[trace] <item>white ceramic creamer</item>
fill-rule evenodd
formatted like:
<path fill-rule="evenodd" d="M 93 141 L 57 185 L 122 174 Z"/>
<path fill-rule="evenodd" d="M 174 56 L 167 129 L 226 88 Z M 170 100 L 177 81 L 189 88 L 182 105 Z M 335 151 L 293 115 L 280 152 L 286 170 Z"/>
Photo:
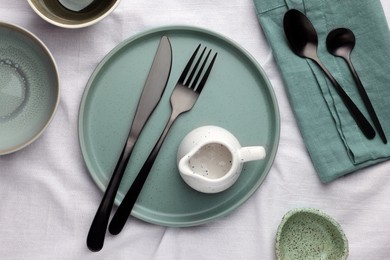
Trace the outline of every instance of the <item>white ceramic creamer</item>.
<path fill-rule="evenodd" d="M 224 128 L 213 126 L 204 126 L 195 129 L 186 135 L 179 146 L 177 156 L 177 161 L 180 174 L 184 181 L 190 186 L 196 190 L 206 193 L 215 193 L 223 191 L 233 185 L 240 175 L 242 168 L 244 162 L 263 159 L 266 154 L 264 147 L 260 146 L 256 146 L 242 147 L 236 137 Z"/>

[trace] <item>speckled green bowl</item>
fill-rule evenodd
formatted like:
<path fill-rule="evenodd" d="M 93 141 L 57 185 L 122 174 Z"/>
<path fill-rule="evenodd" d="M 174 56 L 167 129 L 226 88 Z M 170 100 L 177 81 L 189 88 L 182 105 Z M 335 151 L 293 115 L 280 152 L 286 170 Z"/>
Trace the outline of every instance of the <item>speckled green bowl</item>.
<path fill-rule="evenodd" d="M 300 260 L 342 260 L 347 258 L 349 252 L 347 239 L 340 225 L 332 218 L 319 210 L 310 208 L 298 208 L 290 211 L 284 216 L 278 229 L 276 239 L 276 253 L 277 259 L 284 260 L 291 260 L 295 259 Z"/>
<path fill-rule="evenodd" d="M 59 81 L 56 64 L 51 54 L 45 45 L 35 35 L 20 27 L 5 23 L 0 22 L 0 155 L 7 154 L 18 150 L 30 144 L 40 136 L 50 123 L 54 115 L 58 105 L 60 92 L 59 87 Z"/>

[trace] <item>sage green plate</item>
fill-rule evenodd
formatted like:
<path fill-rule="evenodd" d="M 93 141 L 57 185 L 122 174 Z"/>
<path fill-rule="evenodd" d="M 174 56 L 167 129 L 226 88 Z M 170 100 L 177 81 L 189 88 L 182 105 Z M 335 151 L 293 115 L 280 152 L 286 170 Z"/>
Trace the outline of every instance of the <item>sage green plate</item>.
<path fill-rule="evenodd" d="M 347 239 L 340 225 L 331 217 L 317 209 L 307 208 L 300 208 L 292 210 L 285 214 L 279 226 L 276 238 L 276 251 L 277 259 L 284 260 L 311 260 L 315 259 L 328 260 L 346 260 L 349 252 Z"/>
<path fill-rule="evenodd" d="M 79 136 L 84 159 L 92 177 L 100 189 L 105 190 L 128 134 L 138 101 L 160 39 L 164 35 L 168 36 L 171 42 L 173 53 L 172 71 L 164 96 L 143 131 L 134 149 L 116 198 L 116 204 L 120 203 L 135 177 L 161 133 L 170 113 L 169 97 L 187 61 L 196 47 L 200 43 L 218 52 L 218 57 L 206 85 L 192 110 L 180 116 L 170 130 L 147 181 L 132 211 L 132 215 L 145 221 L 161 225 L 182 227 L 202 224 L 228 214 L 239 206 L 254 193 L 264 180 L 272 165 L 278 146 L 280 127 L 279 111 L 273 90 L 264 72 L 253 58 L 235 43 L 215 33 L 199 28 L 177 26 L 160 28 L 137 35 L 121 43 L 106 56 L 93 73 L 87 85 L 81 104 L 79 120 Z M 176 155 L 179 144 L 186 134 L 193 129 L 205 125 L 215 125 L 225 128 L 234 134 L 243 146 L 254 145 L 264 145 L 268 154 L 265 160 L 246 163 L 239 179 L 231 188 L 223 192 L 211 195 L 197 192 L 184 183 L 179 174 L 176 164 Z"/>
<path fill-rule="evenodd" d="M 51 121 L 58 105 L 60 92 L 57 68 L 53 58 L 46 46 L 35 36 L 26 30 L 18 26 L 0 22 L 0 155 L 7 154 L 18 150 L 28 145 L 38 138 L 47 127 Z"/>

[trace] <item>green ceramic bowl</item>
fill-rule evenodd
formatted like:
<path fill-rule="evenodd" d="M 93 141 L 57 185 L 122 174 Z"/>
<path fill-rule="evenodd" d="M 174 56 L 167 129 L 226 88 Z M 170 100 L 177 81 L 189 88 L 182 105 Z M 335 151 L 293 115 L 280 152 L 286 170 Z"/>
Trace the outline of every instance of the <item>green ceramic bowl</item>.
<path fill-rule="evenodd" d="M 38 138 L 47 127 L 54 116 L 59 100 L 59 81 L 56 64 L 51 54 L 45 45 L 34 35 L 24 29 L 17 26 L 0 22 L 0 155 L 7 154 L 18 150 L 28 145 Z"/>
<path fill-rule="evenodd" d="M 120 0 L 96 0 L 100 1 L 98 5 L 93 5 L 94 7 L 87 11 L 78 12 L 72 11 L 66 8 L 57 0 L 27 0 L 33 10 L 43 19 L 50 23 L 60 27 L 67 28 L 72 28 L 72 29 L 85 27 L 96 23 L 100 21 L 110 14 L 117 6 L 120 2 Z M 75 0 L 64 0 L 60 0 L 65 3 L 66 1 L 68 2 L 67 6 L 75 5 Z M 79 0 L 79 2 L 84 2 L 81 0 Z"/>
<path fill-rule="evenodd" d="M 349 249 L 347 239 L 340 225 L 334 219 L 317 209 L 305 208 L 290 210 L 283 218 L 277 232 L 276 243 L 276 251 L 277 259 L 284 260 L 291 260 L 295 259 L 300 260 L 342 260 L 347 259 Z"/>

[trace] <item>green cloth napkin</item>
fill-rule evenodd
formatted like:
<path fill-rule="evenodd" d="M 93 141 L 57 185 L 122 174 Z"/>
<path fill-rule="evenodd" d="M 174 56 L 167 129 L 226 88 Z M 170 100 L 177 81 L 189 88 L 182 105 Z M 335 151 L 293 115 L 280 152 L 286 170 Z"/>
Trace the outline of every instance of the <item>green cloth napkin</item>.
<path fill-rule="evenodd" d="M 322 182 L 326 183 L 344 175 L 388 159 L 390 155 L 390 35 L 387 23 L 381 4 L 378 0 L 254 0 L 260 24 L 270 45 L 284 80 L 286 90 L 309 154 Z M 357 126 L 326 76 L 312 61 L 298 57 L 290 49 L 283 28 L 283 17 L 287 10 L 292 8 L 297 9 L 306 14 L 317 30 L 319 42 L 318 55 L 321 60 L 370 122 L 373 123 L 361 99 L 351 74 L 344 60 L 330 55 L 326 49 L 326 37 L 331 30 L 340 27 L 350 28 L 354 33 L 356 38 L 356 44 L 351 56 L 352 62 L 368 94 L 389 141 L 387 145 L 383 144 L 378 134 L 373 140 L 366 139 Z"/>

